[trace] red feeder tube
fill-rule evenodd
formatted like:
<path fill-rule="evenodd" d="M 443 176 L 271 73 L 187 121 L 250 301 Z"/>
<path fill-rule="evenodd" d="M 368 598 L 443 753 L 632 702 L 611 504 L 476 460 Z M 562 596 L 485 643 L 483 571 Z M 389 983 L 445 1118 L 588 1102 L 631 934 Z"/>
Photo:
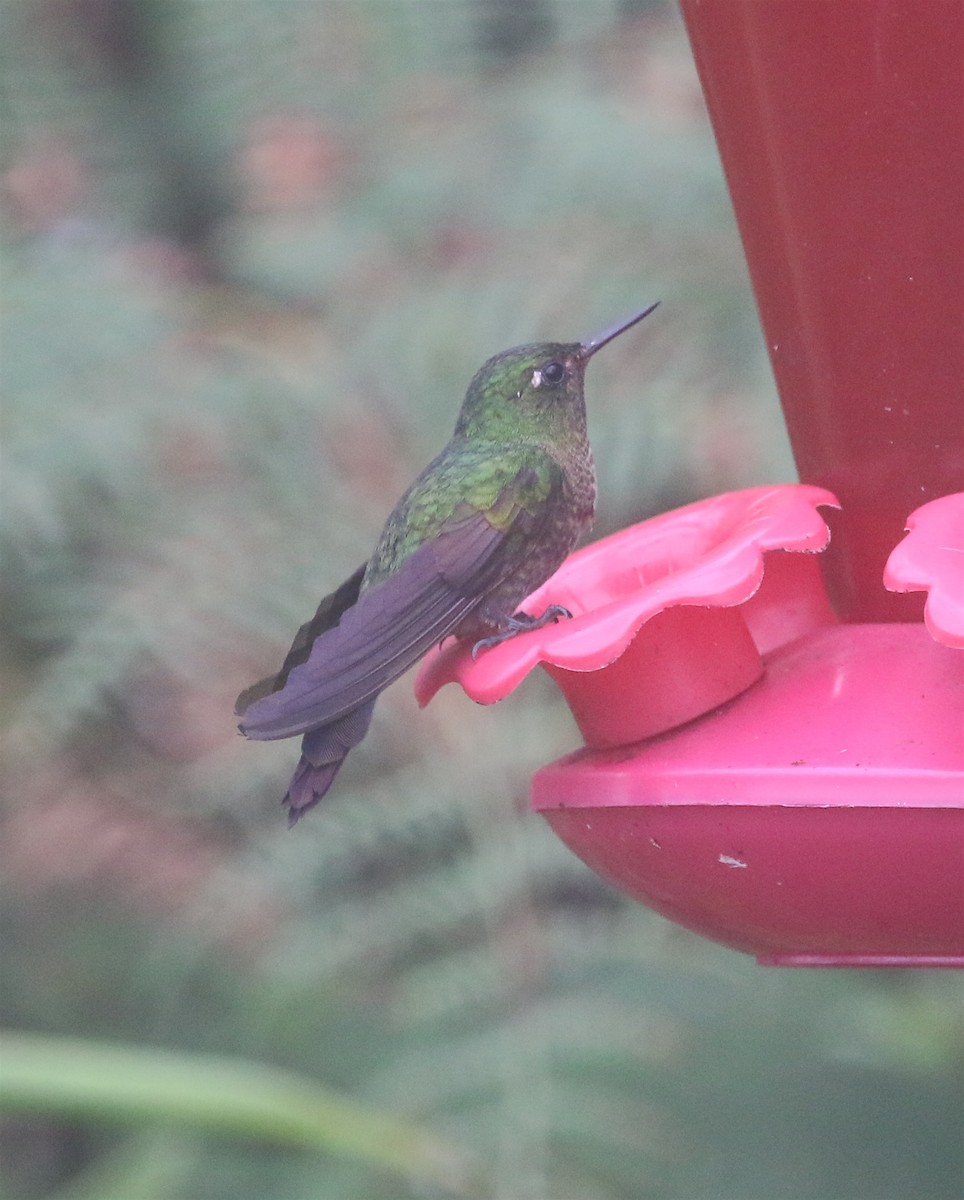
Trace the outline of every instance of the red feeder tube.
<path fill-rule="evenodd" d="M 801 481 L 832 489 L 842 506 L 831 520 L 832 542 L 824 561 L 830 594 L 843 620 L 852 621 L 920 620 L 920 597 L 889 594 L 882 586 L 883 567 L 912 509 L 962 487 L 964 464 L 964 107 L 964 7 L 959 0 L 680 0 L 730 191 Z"/>

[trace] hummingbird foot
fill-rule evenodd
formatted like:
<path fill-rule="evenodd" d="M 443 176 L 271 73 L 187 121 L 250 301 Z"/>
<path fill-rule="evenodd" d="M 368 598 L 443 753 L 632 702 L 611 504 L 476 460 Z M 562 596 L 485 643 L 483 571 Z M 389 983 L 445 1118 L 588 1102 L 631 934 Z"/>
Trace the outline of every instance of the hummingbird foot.
<path fill-rule="evenodd" d="M 542 614 L 536 616 L 520 611 L 508 619 L 505 629 L 496 634 L 476 641 L 470 651 L 474 661 L 480 651 L 496 646 L 520 634 L 541 628 L 562 618 L 571 619 L 572 613 L 562 605 L 552 604 L 546 608 Z"/>

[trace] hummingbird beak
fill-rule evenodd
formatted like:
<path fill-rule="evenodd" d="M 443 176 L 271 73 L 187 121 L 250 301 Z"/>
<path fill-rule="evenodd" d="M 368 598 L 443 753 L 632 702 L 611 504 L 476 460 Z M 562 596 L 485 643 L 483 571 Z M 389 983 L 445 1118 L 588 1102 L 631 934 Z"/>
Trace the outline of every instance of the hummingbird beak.
<path fill-rule="evenodd" d="M 661 302 L 657 301 L 646 309 L 609 327 L 581 345 L 580 357 L 584 363 L 598 351 L 619 335 L 641 321 L 658 307 Z"/>

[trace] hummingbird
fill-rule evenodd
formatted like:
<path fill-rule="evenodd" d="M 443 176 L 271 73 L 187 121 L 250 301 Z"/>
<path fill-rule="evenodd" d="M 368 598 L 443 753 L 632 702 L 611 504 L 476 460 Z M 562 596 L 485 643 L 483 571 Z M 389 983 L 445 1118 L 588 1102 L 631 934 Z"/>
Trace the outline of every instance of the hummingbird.
<path fill-rule="evenodd" d="M 658 302 L 581 343 L 534 342 L 489 357 L 470 382 L 450 441 L 409 487 L 388 517 L 371 557 L 319 605 L 315 615 L 299 629 L 278 673 L 242 691 L 236 705 L 240 731 L 249 739 L 271 740 L 303 735 L 301 756 L 284 799 L 290 826 L 325 796 L 347 755 L 366 735 L 378 695 L 437 643 L 452 635 L 472 643 L 473 656 L 514 636 L 572 615 L 555 604 L 536 615 L 517 610 L 519 603 L 553 574 L 593 522 L 596 497 L 595 469 L 587 432 L 583 382 L 588 362 L 601 348 L 651 314 Z"/>

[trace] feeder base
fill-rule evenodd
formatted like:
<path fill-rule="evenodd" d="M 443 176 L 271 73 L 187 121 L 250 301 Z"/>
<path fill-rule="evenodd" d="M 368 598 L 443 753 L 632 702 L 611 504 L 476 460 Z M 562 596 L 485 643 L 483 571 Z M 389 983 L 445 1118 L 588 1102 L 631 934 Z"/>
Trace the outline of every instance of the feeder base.
<path fill-rule="evenodd" d="M 765 656 L 765 676 L 741 696 L 676 731 L 621 749 L 579 752 L 539 771 L 533 779 L 533 806 L 585 863 L 636 898 L 691 929 L 748 953 L 767 965 L 964 967 L 964 654 L 934 642 L 921 624 L 830 626 Z"/>

